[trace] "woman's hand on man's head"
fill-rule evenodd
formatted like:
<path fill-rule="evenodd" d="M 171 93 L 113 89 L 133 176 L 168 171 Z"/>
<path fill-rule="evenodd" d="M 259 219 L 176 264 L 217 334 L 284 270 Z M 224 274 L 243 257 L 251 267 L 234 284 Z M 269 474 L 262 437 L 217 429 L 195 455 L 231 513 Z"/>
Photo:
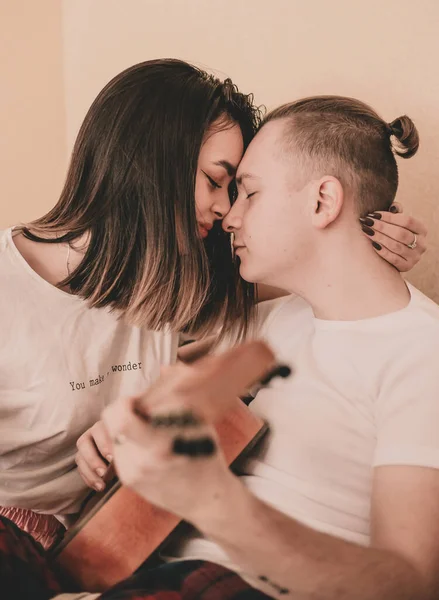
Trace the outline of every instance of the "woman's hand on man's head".
<path fill-rule="evenodd" d="M 427 228 L 419 219 L 402 214 L 402 206 L 398 203 L 394 203 L 388 212 L 380 211 L 368 215 L 360 220 L 364 234 L 369 238 L 376 252 L 384 259 L 391 264 L 401 272 L 410 271 L 421 259 L 427 248 L 426 240 Z"/>

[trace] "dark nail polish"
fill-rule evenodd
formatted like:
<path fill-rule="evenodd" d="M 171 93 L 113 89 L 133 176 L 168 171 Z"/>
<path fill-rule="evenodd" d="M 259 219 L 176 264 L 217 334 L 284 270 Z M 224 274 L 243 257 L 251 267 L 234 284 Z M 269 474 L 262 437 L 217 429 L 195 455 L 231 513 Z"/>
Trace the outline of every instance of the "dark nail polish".
<path fill-rule="evenodd" d="M 374 223 L 373 219 L 369 218 L 361 218 L 359 219 L 361 223 L 367 226 L 373 227 Z"/>
<path fill-rule="evenodd" d="M 208 436 L 197 441 L 198 456 L 199 455 L 208 456 L 213 455 L 216 449 L 216 447 L 214 441 L 210 438 Z"/>
<path fill-rule="evenodd" d="M 199 453 L 198 444 L 196 440 L 188 440 L 186 443 L 186 449 L 185 454 L 188 456 L 194 457 L 198 455 Z"/>
<path fill-rule="evenodd" d="M 173 443 L 172 450 L 174 454 L 182 455 L 183 454 L 187 454 L 187 443 L 185 439 L 180 437 L 176 437 L 173 441 Z"/>
<path fill-rule="evenodd" d="M 362 228 L 363 232 L 368 235 L 371 236 L 373 236 L 375 233 L 375 231 L 369 227 L 367 227 L 363 225 Z"/>
<path fill-rule="evenodd" d="M 372 243 L 373 247 L 377 250 L 381 250 L 382 248 L 382 246 L 378 243 L 374 241 Z"/>
<path fill-rule="evenodd" d="M 373 213 L 368 216 L 371 216 L 373 219 L 380 220 L 382 219 L 382 215 L 380 213 L 376 212 Z"/>
<path fill-rule="evenodd" d="M 396 207 L 392 205 L 389 209 L 390 212 L 393 213 L 397 213 L 398 211 L 397 207 Z"/>
<path fill-rule="evenodd" d="M 184 455 L 192 457 L 206 456 L 210 456 L 214 454 L 216 450 L 215 442 L 209 437 L 194 439 L 185 439 L 179 436 L 173 440 L 172 450 L 174 454 L 180 455 Z"/>
<path fill-rule="evenodd" d="M 150 419 L 151 426 L 157 428 L 182 427 L 195 427 L 200 425 L 201 421 L 190 411 L 186 411 L 181 413 L 173 413 L 166 415 L 156 415 Z"/>

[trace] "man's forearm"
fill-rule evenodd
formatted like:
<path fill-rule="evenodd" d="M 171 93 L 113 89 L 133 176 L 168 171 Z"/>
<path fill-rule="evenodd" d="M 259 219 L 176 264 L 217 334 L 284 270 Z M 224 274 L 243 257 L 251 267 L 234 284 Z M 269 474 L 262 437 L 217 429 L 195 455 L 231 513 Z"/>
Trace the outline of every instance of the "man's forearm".
<path fill-rule="evenodd" d="M 194 524 L 207 536 L 221 545 L 234 562 L 246 572 L 254 575 L 269 585 L 274 597 L 307 600 L 422 600 L 431 597 L 426 593 L 421 577 L 410 563 L 397 555 L 383 550 L 362 547 L 316 531 L 304 526 L 255 498 L 238 483 L 241 488 L 236 487 L 234 492 L 227 494 L 227 506 L 220 498 L 211 514 L 206 511 Z"/>

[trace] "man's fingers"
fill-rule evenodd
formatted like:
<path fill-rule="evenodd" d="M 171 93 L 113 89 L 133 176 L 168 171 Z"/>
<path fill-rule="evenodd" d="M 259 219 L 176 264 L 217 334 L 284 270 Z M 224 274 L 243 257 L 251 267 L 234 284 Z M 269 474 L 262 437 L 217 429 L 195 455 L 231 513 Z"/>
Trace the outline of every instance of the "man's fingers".
<path fill-rule="evenodd" d="M 235 397 L 241 395 L 247 390 L 249 386 L 255 383 L 270 371 L 275 365 L 275 357 L 271 349 L 263 341 L 252 341 L 237 346 L 217 356 L 209 356 L 197 362 L 193 367 L 202 381 L 202 385 L 207 386 L 214 390 L 220 395 Z"/>
<path fill-rule="evenodd" d="M 157 425 L 153 425 L 154 420 L 144 419 L 135 412 L 139 399 L 129 398 L 114 403 L 105 409 L 103 416 L 104 421 L 113 439 L 114 449 L 117 464 L 123 454 L 128 451 L 133 452 L 133 444 L 147 451 L 142 458 L 143 470 L 154 469 L 159 461 L 170 457 L 174 452 L 175 440 L 183 440 L 191 445 L 194 441 L 195 447 L 200 440 L 204 441 L 208 438 L 215 442 L 216 436 L 212 429 L 194 419 L 189 425 L 184 424 L 188 417 L 188 412 L 181 412 L 181 425 L 178 418 L 179 414 L 175 409 L 173 414 L 163 414 Z M 176 454 L 184 455 L 182 451 Z"/>
<path fill-rule="evenodd" d="M 159 440 L 169 440 L 170 428 L 188 431 L 187 425 L 169 422 L 169 416 L 193 412 L 195 418 L 201 419 L 202 423 L 189 423 L 189 429 L 198 429 L 204 422 L 212 423 L 227 410 L 236 397 L 241 396 L 249 386 L 255 383 L 270 372 L 275 365 L 275 355 L 264 342 L 254 341 L 238 346 L 220 355 L 206 357 L 189 366 L 181 364 L 176 365 L 157 380 L 142 396 L 134 398 L 126 398 L 114 403 L 105 410 L 102 418 L 111 438 L 115 453 L 118 436 L 124 435 L 142 443 L 156 440 L 159 448 Z M 169 423 L 170 427 L 154 426 L 153 420 L 158 416 L 162 417 L 165 425 Z"/>
<path fill-rule="evenodd" d="M 213 420 L 228 408 L 229 403 L 237 397 L 243 395 L 250 385 L 254 384 L 269 371 L 275 364 L 275 358 L 273 353 L 265 343 L 260 341 L 252 341 L 237 346 L 219 355 L 210 355 L 201 359 L 190 365 L 178 363 L 170 368 L 165 375 L 154 382 L 142 397 L 138 399 L 139 407 L 144 406 L 146 412 L 150 411 L 162 413 L 179 407 L 193 408 L 196 413 L 209 421 Z"/>

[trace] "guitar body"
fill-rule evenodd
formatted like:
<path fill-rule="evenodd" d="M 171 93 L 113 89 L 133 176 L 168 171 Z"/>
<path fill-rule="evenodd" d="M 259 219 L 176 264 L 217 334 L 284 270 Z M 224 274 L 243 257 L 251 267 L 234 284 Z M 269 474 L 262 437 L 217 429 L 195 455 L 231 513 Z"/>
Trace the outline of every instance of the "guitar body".
<path fill-rule="evenodd" d="M 78 521 L 66 534 L 60 545 L 55 550 L 55 561 L 61 568 L 82 590 L 92 592 L 102 592 L 129 576 L 158 549 L 181 521 L 178 517 L 149 503 L 132 491 L 116 482 L 108 491 L 94 497 L 86 506 L 82 515 Z M 245 452 L 251 449 L 259 440 L 267 430 L 266 424 L 249 410 L 243 402 L 237 398 L 235 406 L 215 423 L 220 444 L 229 465 Z"/>

